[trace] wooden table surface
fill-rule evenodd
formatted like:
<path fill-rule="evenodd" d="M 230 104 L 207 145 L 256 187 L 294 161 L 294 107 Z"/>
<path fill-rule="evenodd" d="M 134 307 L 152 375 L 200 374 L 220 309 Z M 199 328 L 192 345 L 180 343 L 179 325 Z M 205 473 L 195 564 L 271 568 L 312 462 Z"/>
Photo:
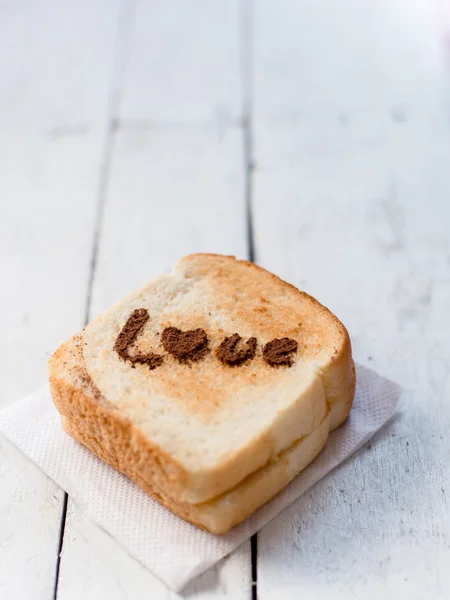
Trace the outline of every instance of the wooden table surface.
<path fill-rule="evenodd" d="M 225 561 L 199 579 L 183 594 L 192 600 L 251 599 L 267 600 L 450 599 L 450 399 L 450 10 L 443 0 L 320 0 L 190 0 L 96 0 L 0 0 L 0 405 L 6 406 L 44 381 L 47 358 L 62 340 L 82 327 L 86 320 L 187 253 L 209 251 L 249 257 L 317 297 L 341 318 L 351 333 L 356 359 L 415 391 L 399 417 L 356 456 L 315 487 Z M 83 515 L 70 498 L 2 437 L 0 441 L 0 599 L 9 600 L 172 599 L 176 597 Z"/>

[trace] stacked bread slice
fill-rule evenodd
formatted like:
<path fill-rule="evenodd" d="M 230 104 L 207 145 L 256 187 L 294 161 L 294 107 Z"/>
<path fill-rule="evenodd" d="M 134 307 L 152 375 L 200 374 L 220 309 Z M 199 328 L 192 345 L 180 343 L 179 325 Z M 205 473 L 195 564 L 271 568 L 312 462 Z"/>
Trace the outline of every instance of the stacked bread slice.
<path fill-rule="evenodd" d="M 282 490 L 323 449 L 330 431 L 342 423 L 349 415 L 355 388 L 355 374 L 349 337 L 342 323 L 316 300 L 253 264 L 226 256 L 199 254 L 183 258 L 169 275 L 161 275 L 117 303 L 60 347 L 48 362 L 51 392 L 65 431 L 180 517 L 214 533 L 224 533 Z"/>

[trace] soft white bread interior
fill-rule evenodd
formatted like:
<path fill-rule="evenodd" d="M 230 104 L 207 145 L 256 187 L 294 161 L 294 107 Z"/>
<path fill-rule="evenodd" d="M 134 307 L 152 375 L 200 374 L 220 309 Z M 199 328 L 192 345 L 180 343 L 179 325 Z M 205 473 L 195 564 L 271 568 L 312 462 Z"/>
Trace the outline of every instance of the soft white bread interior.
<path fill-rule="evenodd" d="M 305 446 L 307 437 L 320 430 L 328 432 L 347 418 L 354 395 L 355 377 L 349 337 L 343 325 L 325 308 L 314 299 L 253 264 L 218 255 L 193 255 L 180 260 L 172 274 L 158 277 L 120 301 L 59 348 L 49 361 L 49 376 L 53 399 L 62 416 L 65 429 L 104 460 L 122 472 L 180 516 L 210 530 L 221 531 L 237 522 L 274 495 L 314 458 L 323 440 L 318 434 L 313 450 L 293 452 L 288 470 L 279 459 L 283 454 Z M 207 334 L 209 351 L 198 361 L 180 361 L 162 347 L 162 332 L 171 326 L 185 331 L 201 328 Z M 144 308 L 149 316 L 130 350 L 130 355 L 159 354 L 162 363 L 151 371 L 148 364 L 123 360 L 115 348 L 118 337 L 131 313 Z M 217 349 L 224 338 L 237 333 L 245 340 L 254 336 L 257 340 L 256 355 L 238 366 L 230 366 L 217 359 Z M 263 359 L 260 349 L 271 340 L 286 337 L 294 340 L 299 344 L 291 366 L 272 366 Z M 220 512 L 228 514 L 221 520 Z"/>

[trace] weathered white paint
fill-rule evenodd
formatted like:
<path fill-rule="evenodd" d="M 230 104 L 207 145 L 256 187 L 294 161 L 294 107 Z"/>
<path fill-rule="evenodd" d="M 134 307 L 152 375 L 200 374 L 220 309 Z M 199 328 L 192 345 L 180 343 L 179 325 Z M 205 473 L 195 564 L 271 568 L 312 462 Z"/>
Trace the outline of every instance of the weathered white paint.
<path fill-rule="evenodd" d="M 414 389 L 415 393 L 403 408 L 401 416 L 354 459 L 334 473 L 263 530 L 259 536 L 258 597 L 262 600 L 278 597 L 319 599 L 448 598 L 450 593 L 450 520 L 448 515 L 449 425 L 450 295 L 450 174 L 449 87 L 438 27 L 430 2 L 400 0 L 309 3 L 284 1 L 255 3 L 254 48 L 254 195 L 255 233 L 258 261 L 319 298 L 340 316 L 351 332 L 356 358 Z"/>
<path fill-rule="evenodd" d="M 223 139 L 218 139 L 216 131 L 202 128 L 191 130 L 141 129 L 129 128 L 117 132 L 108 195 L 102 227 L 100 248 L 93 293 L 92 314 L 101 311 L 130 290 L 161 272 L 169 270 L 177 259 L 186 253 L 212 250 L 246 256 L 243 164 L 241 131 L 230 130 Z M 159 598 L 172 597 L 163 584 L 129 558 L 123 559 L 124 553 L 110 537 L 99 533 L 92 534 L 94 527 L 72 506 L 67 520 L 58 596 L 61 600 L 97 598 L 101 590 L 108 590 L 108 598 Z M 189 591 L 192 598 L 247 598 L 250 587 L 250 560 L 249 543 L 242 550 L 199 580 Z"/>
<path fill-rule="evenodd" d="M 207 127 L 184 131 L 153 127 L 148 129 L 125 128 L 116 135 L 109 188 L 102 227 L 100 248 L 93 293 L 92 315 L 96 314 L 138 285 L 142 284 L 150 277 L 170 270 L 175 262 L 184 254 L 199 251 L 233 252 L 246 257 L 246 230 L 245 221 L 242 135 L 240 129 L 231 129 L 219 138 L 215 130 Z"/>
<path fill-rule="evenodd" d="M 106 597 L 120 600 L 124 599 L 141 600 L 175 600 L 180 597 L 168 589 L 164 584 L 154 577 L 104 532 L 82 513 L 75 505 L 71 504 L 69 509 L 58 598 L 78 600 L 80 598 L 94 599 Z M 249 543 L 246 543 L 221 563 L 208 571 L 189 586 L 183 593 L 186 597 L 204 600 L 229 598 L 239 600 L 248 600 L 250 585 L 249 581 L 250 557 Z"/>
<path fill-rule="evenodd" d="M 119 114 L 120 119 L 137 124 L 143 121 L 159 124 L 164 123 L 183 127 L 207 121 L 214 122 L 220 131 L 242 116 L 241 60 L 241 50 L 239 42 L 241 0 L 196 0 L 192 3 L 184 0 L 172 0 L 157 3 L 144 0 L 135 0 L 135 16 L 133 23 L 127 70 Z"/>
<path fill-rule="evenodd" d="M 243 134 L 236 121 L 240 113 L 240 85 L 237 1 L 226 4 L 198 2 L 194 11 L 182 2 L 174 1 L 158 6 L 144 2 L 136 3 L 130 23 L 130 41 L 123 88 L 118 98 L 115 129 L 111 142 L 109 176 L 100 233 L 98 258 L 91 300 L 91 316 L 103 310 L 132 289 L 161 272 L 168 271 L 182 255 L 199 251 L 210 251 L 236 254 L 242 257 L 247 255 Z M 124 598 L 176 598 L 165 586 L 126 554 L 111 538 L 96 527 L 69 501 L 58 596 L 59 600 L 92 599 L 107 595 L 110 600 Z M 251 569 L 250 548 L 248 543 L 185 590 L 190 598 L 219 598 L 248 599 L 251 587 Z"/>
<path fill-rule="evenodd" d="M 52 482 L 33 464 L 20 455 L 19 451 L 3 438 L 0 439 L 0 480 L 1 484 L 0 501 L 0 598 L 6 598 L 31 600 L 35 598 L 45 600 L 52 597 L 59 531 L 62 499 L 62 491 Z"/>
<path fill-rule="evenodd" d="M 450 425 L 449 393 L 450 217 L 450 163 L 448 51 L 441 29 L 448 28 L 448 10 L 434 9 L 429 0 L 351 0 L 347 3 L 261 0 L 253 3 L 252 105 L 254 158 L 253 205 L 257 261 L 318 297 L 341 317 L 350 330 L 357 358 L 416 390 L 400 417 L 363 451 L 280 516 L 259 534 L 259 599 L 296 598 L 448 598 L 450 591 L 450 530 L 447 494 L 450 453 L 447 432 Z M 106 191 L 90 314 L 94 314 L 160 271 L 167 270 L 181 254 L 203 250 L 246 255 L 244 192 L 242 48 L 250 39 L 239 42 L 244 0 L 153 3 L 138 0 L 128 3 L 82 1 L 68 5 L 51 0 L 17 1 L 0 6 L 0 135 L 0 270 L 2 277 L 0 324 L 0 404 L 5 404 L 34 388 L 44 378 L 46 358 L 59 342 L 82 325 L 98 201 Z M 49 599 L 53 589 L 62 492 L 2 438 L 0 442 L 0 598 Z M 65 600 L 84 598 L 175 598 L 172 594 L 69 502 L 58 598 Z M 250 555 L 248 543 L 185 591 L 189 598 L 248 598 L 250 594 Z"/>
<path fill-rule="evenodd" d="M 117 2 L 94 3 L 82 1 L 68 5 L 52 0 L 30 1 L 1 2 L 0 13 L 0 213 L 0 271 L 1 275 L 0 348 L 0 405 L 5 405 L 32 390 L 45 379 L 46 359 L 59 342 L 82 325 L 100 164 L 103 145 L 112 53 L 117 17 Z M 47 600 L 52 597 L 62 508 L 62 491 L 2 437 L 0 446 L 0 597 L 15 600 Z"/>

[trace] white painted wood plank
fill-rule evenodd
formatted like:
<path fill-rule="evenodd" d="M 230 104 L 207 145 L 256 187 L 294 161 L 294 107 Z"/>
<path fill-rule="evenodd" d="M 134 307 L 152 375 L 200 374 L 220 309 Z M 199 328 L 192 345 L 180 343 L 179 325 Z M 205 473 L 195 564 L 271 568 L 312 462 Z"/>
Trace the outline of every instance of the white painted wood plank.
<path fill-rule="evenodd" d="M 54 0 L 2 2 L 0 24 L 0 222 L 0 271 L 2 280 L 0 304 L 0 365 L 0 405 L 6 405 L 45 381 L 47 358 L 59 342 L 82 325 L 87 284 L 98 181 L 103 145 L 117 13 L 117 2 L 92 3 L 85 1 L 64 5 Z M 52 597 L 60 527 L 62 491 L 2 438 L 0 442 L 0 598 L 41 599 Z"/>
<path fill-rule="evenodd" d="M 143 2 L 137 4 L 131 36 L 129 65 L 126 74 L 114 151 L 108 194 L 101 234 L 99 258 L 92 300 L 92 314 L 99 312 L 133 288 L 160 272 L 169 270 L 180 256 L 194 251 L 212 251 L 246 255 L 246 236 L 244 190 L 244 164 L 242 132 L 233 125 L 240 112 L 240 91 L 237 2 L 225 4 L 198 2 L 188 10 L 184 3 L 172 2 L 157 7 Z M 75 542 L 66 546 L 62 562 L 59 598 L 76 598 L 79 592 L 94 598 L 97 588 L 90 583 L 93 579 L 111 589 L 112 597 L 121 597 L 122 590 L 132 590 L 133 597 L 174 597 L 162 584 L 131 559 L 121 568 L 99 574 L 92 557 L 101 554 L 120 564 L 123 551 L 108 537 L 99 535 L 94 551 L 75 533 L 85 525 L 85 518 L 74 509 L 69 514 L 66 535 Z M 218 597 L 247 598 L 250 588 L 250 552 L 248 543 L 227 561 L 198 580 L 187 592 L 193 597 Z"/>
<path fill-rule="evenodd" d="M 204 128 L 185 131 L 153 127 L 148 129 L 124 129 L 116 137 L 111 179 L 101 235 L 101 243 L 93 295 L 92 315 L 96 314 L 134 288 L 159 273 L 170 271 L 175 262 L 184 254 L 205 251 L 246 255 L 246 226 L 245 219 L 242 132 L 238 129 L 231 129 L 219 138 L 214 128 Z"/>
<path fill-rule="evenodd" d="M 72 503 L 68 515 L 68 525 L 66 533 L 61 576 L 58 598 L 77 600 L 81 598 L 93 599 L 102 598 L 142 600 L 176 600 L 179 596 L 170 591 L 164 584 L 154 577 L 150 573 L 89 519 Z M 246 543 L 216 567 L 211 569 L 185 589 L 183 594 L 190 599 L 213 600 L 227 598 L 239 600 L 248 600 L 250 587 L 249 578 L 250 558 L 249 543 Z M 72 566 L 68 566 L 69 560 Z"/>
<path fill-rule="evenodd" d="M 124 48 L 126 67 L 116 115 L 116 130 L 112 139 L 110 174 L 100 235 L 98 259 L 92 297 L 91 316 L 105 308 L 124 294 L 158 273 L 171 268 L 174 262 L 184 254 L 201 250 L 232 253 L 246 256 L 246 240 L 244 189 L 244 165 L 242 132 L 234 125 L 240 114 L 241 97 L 239 64 L 237 0 L 227 3 L 197 1 L 189 6 L 177 0 L 159 4 L 142 2 L 133 3 L 129 49 Z M 127 555 L 113 540 L 98 529 L 70 502 L 61 565 L 58 599 L 66 600 L 83 596 L 86 600 L 107 594 L 109 598 L 176 598 L 162 583 Z M 248 598 L 251 584 L 249 543 L 196 582 L 185 592 L 192 598 Z"/>
<path fill-rule="evenodd" d="M 413 388 L 416 393 L 403 408 L 401 416 L 359 454 L 307 494 L 262 531 L 259 538 L 258 597 L 262 600 L 278 597 L 330 600 L 353 598 L 448 598 L 450 593 L 450 521 L 448 517 L 448 482 L 450 409 L 447 400 L 450 390 L 449 363 L 450 239 L 447 232 L 450 221 L 450 136 L 448 117 L 449 86 L 431 2 L 381 1 L 308 3 L 283 0 L 275 5 L 269 2 L 255 3 L 254 116 L 255 163 L 254 190 L 255 236 L 258 261 L 312 294 L 331 308 L 349 328 L 357 359 Z"/>
<path fill-rule="evenodd" d="M 149 2 L 145 0 L 136 0 L 136 5 L 126 80 L 120 110 L 120 119 L 135 121 L 147 120 L 185 125 L 189 123 L 212 121 L 220 128 L 241 117 L 242 105 L 239 34 L 240 0 L 196 0 L 189 2 L 182 0 L 172 0 L 164 2 Z"/>
<path fill-rule="evenodd" d="M 62 498 L 62 490 L 44 476 L 41 471 L 19 454 L 18 450 L 2 437 L 0 441 L 0 479 L 1 483 L 0 500 L 0 598 L 16 598 L 46 600 L 52 596 L 58 543 Z"/>
<path fill-rule="evenodd" d="M 220 139 L 214 127 L 188 130 L 156 128 L 145 129 L 127 128 L 116 133 L 114 155 L 101 235 L 100 249 L 93 293 L 92 314 L 98 313 L 135 287 L 161 272 L 169 270 L 177 259 L 185 254 L 198 251 L 215 251 L 245 256 L 246 252 L 242 134 L 239 129 L 230 130 Z M 71 506 L 67 522 L 58 596 L 60 600 L 71 600 L 82 596 L 86 600 L 98 598 L 99 590 L 108 589 L 108 598 L 175 598 L 164 585 L 130 558 L 124 558 L 124 553 L 110 537 L 95 531 L 76 508 Z M 248 598 L 250 587 L 250 557 L 248 543 L 238 553 L 203 577 L 188 591 L 191 598 Z"/>

